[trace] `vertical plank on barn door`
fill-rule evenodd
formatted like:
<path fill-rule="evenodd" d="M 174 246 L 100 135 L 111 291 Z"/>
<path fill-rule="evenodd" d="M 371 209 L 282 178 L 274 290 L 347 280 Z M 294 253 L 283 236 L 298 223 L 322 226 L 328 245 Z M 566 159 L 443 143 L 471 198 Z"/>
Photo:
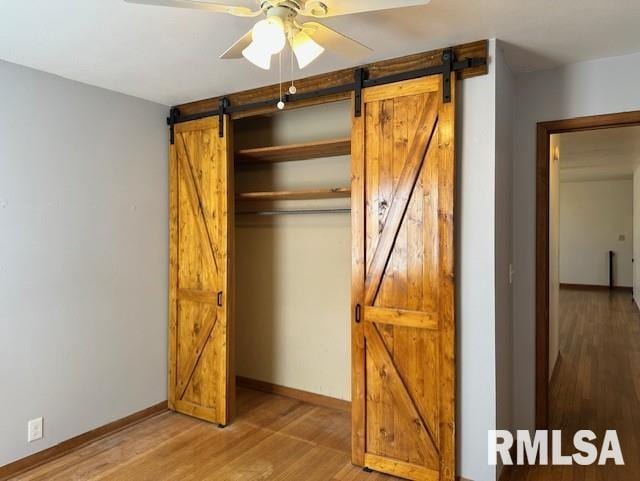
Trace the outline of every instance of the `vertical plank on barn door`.
<path fill-rule="evenodd" d="M 352 459 L 355 464 L 409 479 L 452 481 L 455 477 L 455 443 L 454 280 L 453 276 L 454 122 L 455 101 L 443 103 L 442 76 L 438 75 L 365 89 L 362 98 L 362 116 L 353 118 L 352 143 L 352 229 L 353 251 L 352 292 L 352 370 Z"/>
<path fill-rule="evenodd" d="M 170 149 L 170 305 L 169 352 L 169 406 L 176 411 L 223 425 L 228 423 L 235 390 L 231 363 L 232 359 L 231 313 L 233 297 L 231 291 L 233 228 L 233 171 L 229 120 L 225 117 L 224 136 L 219 136 L 218 117 L 212 117 L 175 125 L 175 142 Z"/>

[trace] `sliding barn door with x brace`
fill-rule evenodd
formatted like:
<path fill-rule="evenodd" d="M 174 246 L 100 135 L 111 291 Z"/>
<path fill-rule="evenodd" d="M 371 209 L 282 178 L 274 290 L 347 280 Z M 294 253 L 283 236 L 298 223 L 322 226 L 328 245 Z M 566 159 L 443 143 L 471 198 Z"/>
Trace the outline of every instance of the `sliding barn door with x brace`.
<path fill-rule="evenodd" d="M 234 375 L 231 365 L 231 279 L 233 218 L 232 177 L 233 172 L 229 126 L 219 130 L 220 117 L 209 117 L 176 125 L 170 159 L 170 324 L 169 335 L 169 406 L 176 411 L 223 425 L 228 424 L 234 391 Z M 228 124 L 228 118 L 224 117 L 223 123 Z"/>
<path fill-rule="evenodd" d="M 409 479 L 451 481 L 455 479 L 454 244 L 453 229 L 455 80 L 451 80 L 452 96 L 449 102 L 443 102 L 443 76 L 433 76 L 368 88 L 362 92 L 361 116 L 353 118 L 352 147 L 352 211 L 353 265 L 352 289 L 353 425 L 353 460 L 355 464 Z"/>

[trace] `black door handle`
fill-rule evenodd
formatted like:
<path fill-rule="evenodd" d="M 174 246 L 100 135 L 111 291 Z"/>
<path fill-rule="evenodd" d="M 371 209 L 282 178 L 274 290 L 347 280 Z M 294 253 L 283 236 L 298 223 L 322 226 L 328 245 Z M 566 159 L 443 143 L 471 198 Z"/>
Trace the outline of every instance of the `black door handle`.
<path fill-rule="evenodd" d="M 355 321 L 356 323 L 360 323 L 361 321 L 361 305 L 359 304 L 358 303 L 355 307 Z"/>
<path fill-rule="evenodd" d="M 223 291 L 219 291 L 217 295 L 217 304 L 220 308 L 221 307 L 223 306 L 222 301 L 223 303 Z"/>

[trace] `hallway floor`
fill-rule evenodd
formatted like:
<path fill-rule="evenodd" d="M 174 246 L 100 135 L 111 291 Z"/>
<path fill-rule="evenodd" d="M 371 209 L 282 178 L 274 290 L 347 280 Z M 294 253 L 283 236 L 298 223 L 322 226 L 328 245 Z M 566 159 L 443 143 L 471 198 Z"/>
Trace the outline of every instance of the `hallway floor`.
<path fill-rule="evenodd" d="M 596 442 L 599 451 L 605 430 L 617 429 L 626 466 L 615 466 L 611 460 L 606 466 L 584 466 L 524 467 L 516 469 L 508 480 L 513 481 L 635 481 L 640 479 L 640 313 L 633 303 L 629 292 L 562 289 L 560 296 L 560 344 L 561 360 L 551 387 L 550 398 L 551 428 L 564 430 L 562 454 L 571 454 L 575 452 L 572 439 L 575 432 L 582 429 L 591 429 L 599 437 Z"/>

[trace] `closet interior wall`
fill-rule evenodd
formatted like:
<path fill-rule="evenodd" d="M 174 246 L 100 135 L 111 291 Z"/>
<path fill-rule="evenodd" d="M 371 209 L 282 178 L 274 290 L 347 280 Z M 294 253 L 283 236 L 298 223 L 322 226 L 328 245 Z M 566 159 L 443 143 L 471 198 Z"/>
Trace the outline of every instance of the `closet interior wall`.
<path fill-rule="evenodd" d="M 237 200 L 235 229 L 236 299 L 236 372 L 239 376 L 346 400 L 351 398 L 350 319 L 351 229 L 349 212 L 339 212 L 267 216 L 241 213 L 286 210 L 350 209 L 350 197 L 332 199 L 278 200 Z M 270 116 L 248 118 L 234 121 L 234 150 L 348 138 L 351 133 L 351 102 L 336 102 L 313 107 L 283 111 Z M 235 193 L 350 188 L 350 155 L 314 159 L 246 164 L 236 158 Z"/>

